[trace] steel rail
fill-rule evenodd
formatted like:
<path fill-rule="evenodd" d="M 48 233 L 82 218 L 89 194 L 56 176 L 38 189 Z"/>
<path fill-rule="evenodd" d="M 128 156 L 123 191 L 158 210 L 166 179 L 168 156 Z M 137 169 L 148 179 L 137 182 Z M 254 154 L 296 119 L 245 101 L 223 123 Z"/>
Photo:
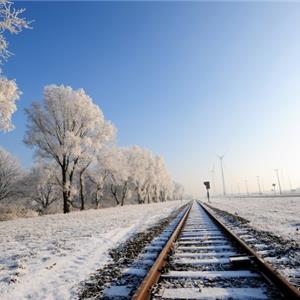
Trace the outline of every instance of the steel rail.
<path fill-rule="evenodd" d="M 281 275 L 268 263 L 254 250 L 251 248 L 234 233 L 225 225 L 219 219 L 214 213 L 210 211 L 202 204 L 198 202 L 198 203 L 204 210 L 221 229 L 234 241 L 248 254 L 250 255 L 252 260 L 256 263 L 263 275 L 277 287 L 281 293 L 283 293 L 287 300 L 300 300 L 300 291 L 296 287 L 291 284 Z"/>
<path fill-rule="evenodd" d="M 150 299 L 151 293 L 151 289 L 154 284 L 157 283 L 161 275 L 161 271 L 166 263 L 166 259 L 168 256 L 172 248 L 175 241 L 180 233 L 182 228 L 186 221 L 192 206 L 192 204 L 190 204 L 186 211 L 181 220 L 174 231 L 151 268 L 145 277 L 137 290 L 131 299 L 137 300 L 141 300 Z"/>

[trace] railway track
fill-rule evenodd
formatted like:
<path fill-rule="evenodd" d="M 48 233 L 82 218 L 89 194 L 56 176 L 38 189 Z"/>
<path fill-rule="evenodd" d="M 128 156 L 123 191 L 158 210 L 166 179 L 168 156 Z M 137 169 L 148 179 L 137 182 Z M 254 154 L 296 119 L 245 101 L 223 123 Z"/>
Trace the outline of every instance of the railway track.
<path fill-rule="evenodd" d="M 276 300 L 285 299 L 289 300 L 300 299 L 300 291 L 290 284 L 267 264 L 261 258 L 258 254 L 249 247 L 226 227 L 209 211 L 199 203 L 194 202 L 184 215 L 147 274 L 132 298 L 136 299 L 272 299 Z"/>

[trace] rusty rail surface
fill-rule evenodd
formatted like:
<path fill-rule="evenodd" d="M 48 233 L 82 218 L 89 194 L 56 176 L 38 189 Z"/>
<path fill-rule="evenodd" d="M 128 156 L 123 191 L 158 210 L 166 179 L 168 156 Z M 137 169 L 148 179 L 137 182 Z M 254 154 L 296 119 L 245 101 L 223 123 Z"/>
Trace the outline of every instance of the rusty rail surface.
<path fill-rule="evenodd" d="M 252 260 L 256 263 L 263 276 L 265 277 L 270 281 L 283 293 L 287 300 L 300 300 L 300 291 L 296 287 L 291 284 L 281 275 L 267 262 L 254 250 L 251 248 L 234 233 L 229 229 L 217 218 L 215 214 L 210 211 L 202 204 L 198 202 L 198 203 L 204 210 L 221 229 L 234 241 L 248 254 L 250 255 Z"/>
<path fill-rule="evenodd" d="M 146 276 L 133 296 L 132 299 L 137 300 L 141 300 L 150 299 L 151 293 L 151 289 L 154 284 L 157 283 L 160 277 L 162 268 L 166 264 L 166 260 L 172 248 L 174 242 L 177 238 L 180 233 L 182 228 L 186 221 L 192 206 L 192 204 L 190 204 L 182 218 L 168 241 L 164 247 L 156 260 Z"/>

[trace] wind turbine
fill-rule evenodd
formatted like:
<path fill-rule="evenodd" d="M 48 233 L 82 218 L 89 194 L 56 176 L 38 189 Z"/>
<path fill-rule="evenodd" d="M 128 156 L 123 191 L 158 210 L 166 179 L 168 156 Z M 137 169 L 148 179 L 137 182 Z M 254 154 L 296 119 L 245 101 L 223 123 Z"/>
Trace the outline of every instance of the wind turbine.
<path fill-rule="evenodd" d="M 279 174 L 279 170 L 277 169 L 273 170 L 276 172 L 278 185 L 279 189 L 279 193 L 282 194 L 281 184 L 280 181 Z"/>
<path fill-rule="evenodd" d="M 255 176 L 257 177 L 258 188 L 259 194 L 260 195 L 263 193 L 261 191 L 260 178 L 259 176 Z"/>
<path fill-rule="evenodd" d="M 221 174 L 222 178 L 223 192 L 223 196 L 226 196 L 226 192 L 225 181 L 224 177 L 223 162 L 224 154 L 222 155 L 217 155 L 220 160 Z"/>

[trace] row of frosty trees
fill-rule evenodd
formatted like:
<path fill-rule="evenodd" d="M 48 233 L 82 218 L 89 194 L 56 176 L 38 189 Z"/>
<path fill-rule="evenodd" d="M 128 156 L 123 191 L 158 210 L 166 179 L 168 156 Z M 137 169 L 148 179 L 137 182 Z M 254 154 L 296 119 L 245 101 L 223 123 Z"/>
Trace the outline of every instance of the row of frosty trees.
<path fill-rule="evenodd" d="M 56 199 L 58 192 L 62 194 L 64 212 L 70 212 L 70 206 L 85 208 L 85 199 L 92 199 L 97 208 L 105 192 L 109 191 L 116 205 L 124 205 L 127 200 L 139 203 L 165 201 L 169 199 L 178 199 L 182 197 L 183 190 L 179 184 L 173 183 L 163 159 L 147 150 L 137 146 L 120 148 L 116 146 L 115 141 L 116 129 L 113 124 L 105 119 L 102 111 L 82 89 L 74 90 L 70 87 L 51 85 L 44 88 L 44 104 L 33 103 L 26 113 L 28 118 L 27 129 L 24 140 L 26 144 L 36 149 L 36 154 L 42 161 L 32 169 L 28 177 L 30 182 L 38 188 L 34 192 L 34 197 L 39 197 L 38 202 L 44 206 Z"/>
<path fill-rule="evenodd" d="M 36 163 L 31 169 L 26 171 L 22 170 L 15 158 L 4 150 L 0 148 L 0 201 L 5 202 L 20 198 L 26 199 L 27 203 L 42 213 L 47 212 L 51 206 L 55 205 L 63 208 L 64 213 L 68 213 L 72 207 L 83 210 L 86 206 L 98 208 L 104 199 L 121 206 L 127 203 L 146 203 L 164 201 L 174 199 L 182 199 L 183 193 L 183 188 L 180 184 L 173 182 L 162 157 L 155 155 L 148 150 L 137 146 L 127 147 L 118 147 L 115 142 L 116 130 L 113 124 L 105 119 L 102 111 L 85 92 L 83 89 L 75 90 L 67 86 L 50 85 L 44 88 L 44 98 L 42 103 L 33 103 L 25 112 L 27 116 L 27 127 L 24 142 L 35 150 L 36 158 Z M 12 130 L 11 115 L 16 109 L 15 101 L 21 96 L 15 81 L 6 79 L 2 74 L 0 78 L 0 130 L 5 131 Z M 28 26 L 28 22 L 18 16 L 22 11 L 12 9 L 12 4 L 5 0 L 0 0 L 0 15 L 3 19 L 0 23 L 0 58 L 6 59 L 9 55 L 5 38 L 3 34 L 5 29 L 13 33 L 18 33 L 23 28 Z"/>

